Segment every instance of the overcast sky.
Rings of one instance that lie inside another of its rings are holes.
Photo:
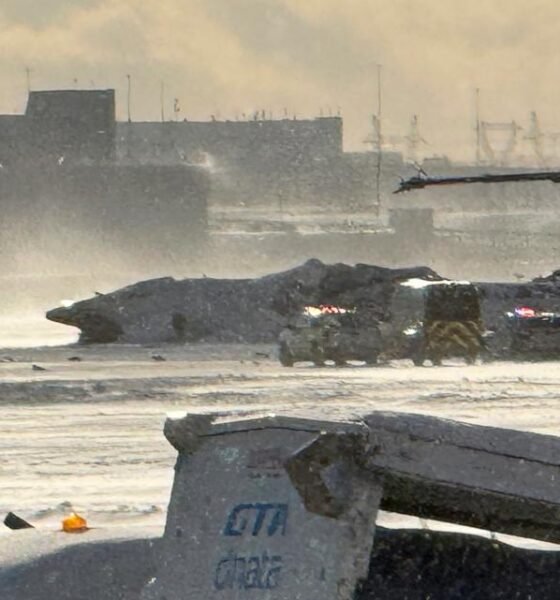
[[[67,87],[116,87],[119,118],[126,118],[126,73],[132,75],[132,120],[160,118],[160,80],[165,82],[166,113],[171,115],[174,97],[180,98],[181,117],[207,120],[212,113],[226,119],[264,109],[280,117],[285,108],[301,117],[341,110],[344,117],[347,149],[362,149],[377,102],[375,64],[382,63],[384,129],[390,133],[405,133],[412,114],[418,114],[423,135],[430,144],[428,152],[470,159],[474,154],[474,88],[480,87],[482,116],[487,120],[516,120],[527,127],[529,110],[537,110],[543,129],[560,132],[560,3],[555,0],[290,0],[0,0],[0,52],[1,60],[0,112],[23,112],[26,94],[25,66],[30,66],[32,89]]]

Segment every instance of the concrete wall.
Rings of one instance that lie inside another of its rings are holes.
[[[144,163],[151,162],[174,164],[185,162],[204,163],[211,169],[213,182],[212,202],[221,206],[265,206],[274,210],[289,211],[301,208],[338,208],[342,210],[369,209],[376,204],[377,182],[377,155],[373,153],[343,153],[343,141],[342,120],[339,116],[309,120],[298,120],[219,122],[117,123],[117,155],[122,160]],[[393,191],[403,164],[401,155],[386,152],[383,157],[380,176],[380,194],[386,196]]]
[[[163,161],[167,163],[187,160],[193,162],[204,160],[204,153],[222,163],[231,164],[256,161],[287,160],[296,162],[309,157],[323,157],[336,156],[342,154],[342,120],[339,116],[309,120],[294,120],[290,119],[276,120],[188,122],[155,122],[117,123],[117,145],[119,158],[131,158],[143,162]]]
[[[342,148],[342,118],[330,117],[311,120],[283,119],[279,120],[232,121],[143,123],[117,123],[117,152],[119,159],[144,164],[151,162],[165,164],[202,163],[211,169],[213,182],[212,202],[224,206],[266,206],[283,210],[300,206],[326,204],[346,193],[346,185],[342,177],[345,163]],[[342,183],[345,192],[337,193]]]
[[[109,161],[115,158],[115,90],[63,90],[61,91],[44,91],[30,92],[25,117],[29,147],[29,153],[34,159],[49,162],[63,160],[68,162],[101,161]]]
[[[0,171],[0,208],[3,217],[0,229],[0,246],[7,255],[33,255],[37,264],[45,263],[64,272],[65,266],[82,269],[85,263],[92,270],[101,271],[114,268],[117,262],[121,265],[163,265],[178,260],[186,260],[205,242],[207,223],[207,199],[210,183],[204,169],[184,166],[94,165],[63,165],[51,168],[25,169],[6,168]]]
[[[0,115],[0,163],[4,167],[24,159],[28,152],[28,123],[24,116],[16,115]]]
[[[76,163],[112,161],[115,157],[115,101],[114,90],[65,90],[61,91],[30,92],[29,99],[25,115],[0,115],[0,162],[5,166],[11,165],[20,167],[26,164],[56,165],[60,162]]]
[[[2,215],[0,226],[0,247],[11,260],[7,262],[16,270],[55,268],[81,269],[86,262],[98,270],[134,266],[162,265],[188,259],[205,240],[207,227],[207,201],[210,183],[207,170],[176,161],[158,164],[116,160],[115,94],[113,90],[63,90],[30,93],[25,116],[0,116],[0,208]],[[21,261],[31,263],[24,268]]]

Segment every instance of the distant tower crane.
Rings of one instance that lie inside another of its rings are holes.
[[[530,143],[537,163],[540,167],[546,166],[546,162],[556,161],[557,157],[557,148],[560,137],[560,132],[545,132],[541,129],[537,114],[534,110],[530,114],[530,122],[527,134],[524,138]]]
[[[484,153],[488,161],[493,164],[507,165],[516,148],[518,140],[518,132],[523,129],[514,121],[508,122],[496,122],[480,121],[479,126],[479,131],[477,137],[480,148]],[[495,133],[506,133],[505,145],[501,149],[497,149],[490,141],[490,134]]]
[[[403,136],[382,133],[380,118],[376,115],[372,115],[372,131],[363,141],[364,144],[370,145],[373,152],[381,152],[393,149],[403,142]]]
[[[492,164],[505,165],[509,162],[517,146],[518,140],[518,132],[523,129],[514,121],[508,122],[494,122],[484,121],[480,119],[480,88],[475,89],[475,109],[476,121],[475,125],[476,137],[476,164],[481,164],[483,155],[488,163]],[[496,135],[501,136],[501,148],[496,147]]]
[[[537,161],[540,166],[544,165],[545,161],[543,148],[544,138],[545,137],[541,129],[536,112],[533,110],[530,114],[530,121],[529,128],[526,135],[524,137],[531,145]]]
[[[380,123],[377,115],[372,115],[372,132],[364,141],[364,143],[370,145],[375,152],[381,152],[389,150],[396,150],[405,147],[406,159],[413,163],[418,161],[418,157],[420,146],[429,144],[421,134],[419,127],[419,120],[417,115],[413,115],[411,119],[407,135],[389,134],[383,134],[381,130]]]
[[[381,125],[380,120],[377,115],[372,115],[372,133],[364,141],[364,143],[372,145],[372,147],[375,151],[379,151],[384,146],[384,140],[381,131]]]
[[[404,138],[407,144],[407,157],[410,162],[415,163],[418,161],[418,150],[421,144],[427,145],[427,141],[420,134],[417,115],[413,115],[410,125],[409,134]]]

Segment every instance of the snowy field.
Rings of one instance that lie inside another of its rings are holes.
[[[71,345],[34,348],[3,348],[0,353],[0,401],[2,405],[0,489],[0,514],[12,510],[44,529],[56,528],[71,507],[87,516],[91,526],[102,527],[113,523],[163,526],[170,491],[175,453],[161,433],[166,414],[193,411],[245,412],[261,411],[345,418],[379,410],[428,414],[467,422],[558,435],[560,431],[560,363],[494,363],[469,367],[452,361],[439,368],[429,367],[417,368],[405,360],[375,367],[356,366],[318,368],[304,364],[287,370],[277,363],[272,346],[213,345],[150,347],[112,346],[81,347]],[[418,521],[384,514],[384,524],[418,526]]]

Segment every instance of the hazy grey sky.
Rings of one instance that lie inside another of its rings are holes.
[[[133,82],[132,119],[158,119],[159,113],[160,80],[165,80],[167,114],[171,113],[174,97],[179,97],[183,115],[193,119],[207,119],[211,113],[230,118],[262,108],[281,116],[284,107],[300,116],[314,116],[340,107],[345,120],[348,148],[361,149],[368,131],[370,114],[376,109],[375,63],[383,64],[383,107],[386,131],[405,134],[411,115],[417,113],[432,154],[445,152],[458,157],[473,156],[474,88],[481,87],[482,116],[489,120],[516,120],[527,126],[529,110],[537,110],[544,129],[559,131],[560,75],[560,3],[551,0],[344,0],[2,0],[0,4],[0,50],[1,62],[0,111],[22,112],[26,100],[25,65],[31,67],[32,88],[74,87],[77,78],[79,87],[115,87],[118,93],[119,117],[125,118],[126,73],[130,73]]]

